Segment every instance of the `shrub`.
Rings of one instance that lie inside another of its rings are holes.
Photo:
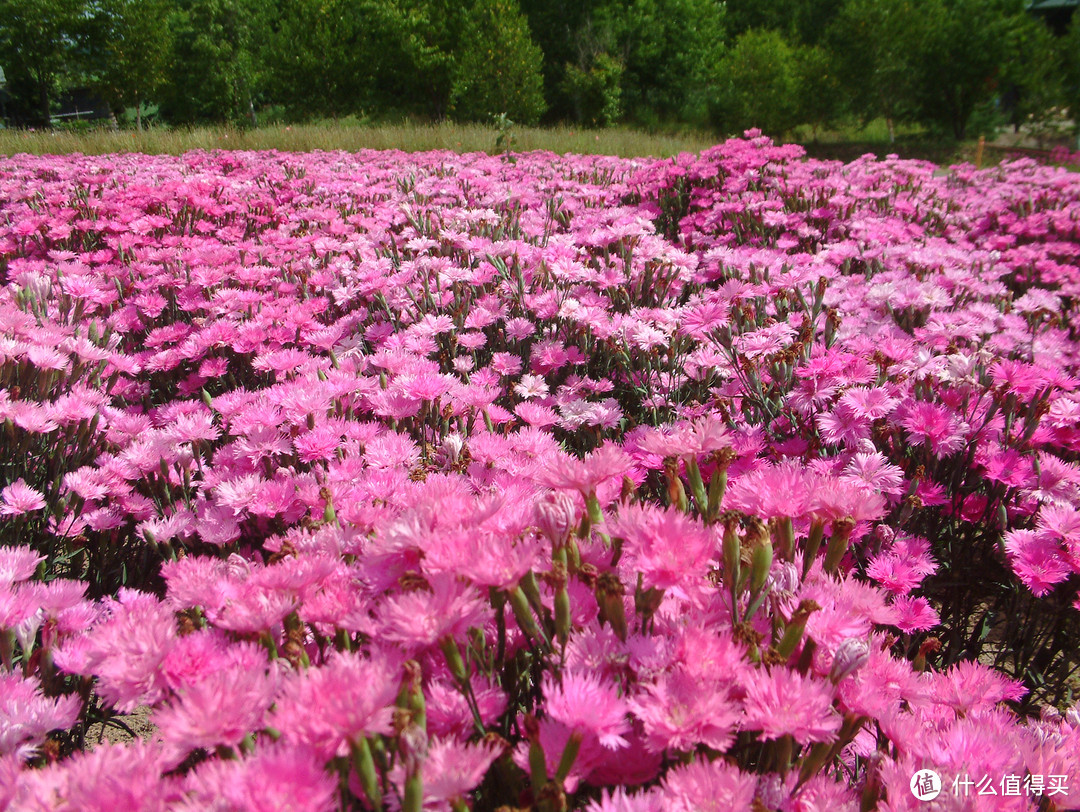
[[[756,127],[767,133],[780,134],[799,124],[798,69],[795,53],[781,34],[770,30],[751,30],[741,35],[720,63],[713,113],[714,123],[727,133]]]
[[[535,124],[545,109],[541,69],[542,53],[530,37],[527,22],[515,0],[477,0],[470,12],[465,34],[460,46],[450,99],[451,114],[457,119],[489,120],[491,116],[503,113],[521,124]]]

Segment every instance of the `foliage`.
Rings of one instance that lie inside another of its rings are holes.
[[[292,118],[345,115],[362,112],[372,104],[376,86],[376,76],[370,67],[379,64],[377,43],[372,34],[377,13],[376,3],[363,0],[299,0],[281,5],[271,19],[270,29],[262,50],[263,61],[267,68],[269,89],[275,99],[284,105]]]
[[[527,21],[515,0],[475,0],[471,8],[463,37],[458,47],[459,54],[450,95],[450,111],[456,117],[468,120],[483,120],[502,113],[523,124],[536,124],[545,109],[541,68],[542,55],[537,45],[531,40]]]
[[[561,89],[572,105],[574,121],[600,127],[612,126],[622,117],[622,80],[624,68],[620,62],[604,50],[599,50],[587,55],[583,52],[577,64],[567,63]]]
[[[158,104],[161,121],[174,125],[218,124],[256,126],[262,109],[274,121],[296,122],[349,117],[367,121],[460,119],[479,122],[504,112],[521,122],[545,121],[604,127],[630,122],[653,131],[715,125],[729,131],[760,119],[777,133],[805,124],[814,135],[842,116],[886,120],[892,133],[898,125],[916,125],[934,137],[964,138],[970,127],[989,134],[1007,111],[1014,119],[1055,120],[1057,105],[1076,102],[1075,32],[1056,41],[1040,21],[1023,13],[1022,0],[790,0],[779,3],[707,0],[308,0],[282,3],[265,0],[0,0],[0,62],[8,78],[3,108],[9,123],[46,125],[57,93],[94,88],[115,107],[132,106],[139,124],[145,107]],[[732,72],[760,85],[761,96],[732,81]],[[728,53],[737,41],[751,62],[743,64]]]
[[[262,65],[260,48],[267,46],[271,5],[263,0],[177,0],[172,13],[166,18],[171,40],[168,77],[160,95],[162,113],[170,122],[188,125],[212,121],[245,122],[253,123],[254,111],[265,83],[265,71]]]
[[[22,105],[17,113],[25,123],[48,126],[50,120],[51,106],[59,81],[71,67],[70,62],[85,23],[82,0],[0,0],[0,64],[4,69],[9,84],[15,92],[16,104]]]
[[[763,28],[780,31],[792,43],[816,45],[821,43],[828,29],[847,0],[787,0],[783,3],[771,2],[758,2],[754,0],[728,0],[725,4],[729,34],[734,38],[750,30]]]
[[[756,127],[767,133],[780,135],[800,122],[799,73],[796,53],[779,32],[759,29],[746,32],[739,37],[720,63],[719,75],[721,83],[716,90],[713,114],[714,120],[720,128],[729,133]]]
[[[172,4],[165,0],[102,0],[99,8],[104,20],[104,50],[99,58],[100,74],[96,84],[114,107],[133,106],[136,110],[137,128],[141,130],[143,109],[147,101],[156,99],[166,80],[172,42],[170,36],[172,32],[166,22]]]
[[[1044,117],[1049,111],[1062,105],[1064,100],[1065,77],[1064,54],[1059,43],[1044,23],[1036,18],[1024,15],[1015,18],[1007,33],[1007,45],[999,89],[1004,89],[1000,101],[1012,100],[1009,116],[1013,124]]]
[[[794,49],[795,96],[798,102],[798,112],[795,118],[801,123],[811,125],[816,140],[819,129],[829,126],[844,112],[843,88],[836,67],[836,57],[824,47],[813,45],[803,45]]]
[[[965,138],[968,121],[979,103],[990,98],[998,90],[1013,33],[1018,25],[1023,25],[1019,3],[1012,0],[935,0],[918,5],[918,14],[922,16],[926,32],[914,53],[912,67],[919,73],[914,98],[920,120],[937,126],[957,139]]]
[[[917,107],[915,99],[919,60],[931,35],[929,17],[923,13],[922,6],[909,0],[847,0],[828,32],[829,49],[837,55],[839,72],[849,106],[866,120],[880,116],[890,121],[910,120],[916,117]]]
[[[622,64],[621,102],[631,119],[648,125],[674,121],[704,122],[706,117],[707,87],[714,82],[725,39],[722,5],[712,0],[633,0],[633,2],[603,2],[596,6],[591,23],[611,45],[611,56]]]
[[[1063,81],[1063,97],[1073,121],[1075,134],[1080,135],[1080,77],[1080,14],[1074,13],[1066,35],[1060,43],[1060,50],[1064,72]]]

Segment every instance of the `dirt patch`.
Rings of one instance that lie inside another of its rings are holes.
[[[114,716],[114,720],[120,724],[111,722],[107,724],[99,722],[91,725],[87,730],[86,745],[89,750],[104,741],[112,743],[122,743],[129,742],[135,739],[149,739],[157,730],[150,720],[151,708],[147,706],[140,706],[130,714]]]

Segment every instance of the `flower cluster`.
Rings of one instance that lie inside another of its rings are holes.
[[[962,776],[1065,776],[1051,791],[979,799],[979,808],[1064,810],[1080,804],[1080,716],[1069,692],[1080,634],[1080,334],[1080,176],[1019,161],[986,171],[898,160],[821,163],[754,134],[669,161],[529,155],[192,153],[177,157],[14,157],[0,174],[0,810],[453,810],[776,810],[917,808],[910,776],[930,767],[947,787]],[[153,731],[128,743],[103,743],[89,728],[145,713]],[[939,800],[974,810],[974,797]]]

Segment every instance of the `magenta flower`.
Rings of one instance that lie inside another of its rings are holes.
[[[755,796],[759,777],[751,773],[745,773],[720,759],[712,761],[696,760],[686,765],[675,768],[668,773],[663,784],[666,808],[678,812],[749,812]]]
[[[125,745],[103,742],[43,771],[23,772],[16,793],[34,803],[26,808],[39,809],[78,810],[82,812],[114,812],[121,809],[133,812],[166,812],[172,802],[180,798],[173,780],[163,777],[163,773],[172,766],[165,759],[159,747],[138,740]]]
[[[17,582],[25,581],[32,577],[43,557],[26,546],[0,548],[0,584],[13,584]]]
[[[348,753],[349,745],[360,737],[390,732],[393,706],[401,681],[399,661],[386,653],[378,652],[369,658],[357,653],[337,653],[324,664],[286,677],[282,682],[275,709],[270,718],[271,726],[281,731],[284,741],[293,744],[310,746],[323,760]]]
[[[716,552],[716,540],[708,528],[695,522],[674,507],[662,510],[652,506],[631,505],[623,508],[615,521],[611,522],[611,533],[624,539],[624,557],[620,564],[628,573],[640,572],[645,588],[672,589],[683,590],[693,582],[702,580],[708,569],[708,562]]]
[[[154,704],[166,697],[168,686],[160,666],[177,641],[176,620],[172,610],[151,596],[130,590],[120,590],[119,599],[105,603],[106,616],[92,630],[87,637],[62,645],[56,656],[57,664],[66,671],[97,677],[97,690],[104,699],[122,712],[130,712],[142,704]]]
[[[77,695],[47,697],[42,694],[41,687],[35,678],[26,679],[16,674],[0,675],[0,756],[14,754],[23,760],[33,757],[49,732],[56,729],[65,730],[74,725],[80,714],[82,702]]]
[[[430,591],[423,588],[390,597],[380,605],[378,613],[379,638],[399,643],[411,649],[419,649],[433,646],[446,637],[462,639],[470,627],[483,625],[488,615],[486,603],[481,600],[474,587],[452,575],[432,576]]]
[[[245,736],[262,728],[265,715],[273,700],[277,681],[273,673],[268,675],[264,670],[234,666],[207,673],[179,688],[176,697],[153,714],[152,718],[169,753],[179,760],[197,748],[211,749],[220,746],[236,746]]]
[[[629,709],[643,725],[648,746],[656,753],[667,750],[690,751],[700,744],[722,752],[731,745],[741,714],[737,705],[731,700],[727,687],[708,679],[694,679],[681,667],[660,676],[654,683],[644,686],[642,691],[628,700]]]
[[[40,492],[30,487],[20,478],[0,491],[0,515],[20,515],[45,508],[46,504],[44,497]]]
[[[438,808],[447,808],[447,804],[466,799],[469,792],[480,784],[492,763],[501,756],[503,750],[501,746],[484,742],[473,744],[450,738],[435,738],[429,742],[426,757],[420,765],[425,807]],[[402,773],[397,779],[403,778],[403,772],[400,768],[395,772]]]
[[[630,729],[627,719],[628,708],[617,687],[611,684],[606,684],[596,675],[565,672],[559,685],[551,678],[546,676],[544,685],[545,709],[550,717],[585,737],[594,737],[605,748],[613,750],[627,745],[626,735]]]
[[[290,809],[306,812],[329,812],[337,808],[337,782],[323,767],[321,758],[309,748],[260,743],[258,751],[252,756],[239,760],[212,759],[204,762],[185,778],[183,785],[188,794],[183,802],[171,808],[179,812],[198,812],[202,810],[222,808],[237,812],[267,812]]]
[[[621,787],[617,787],[613,790],[605,790],[599,800],[591,801],[586,808],[586,812],[663,812],[667,809],[665,800],[659,790],[655,788],[645,791],[633,793]]]
[[[776,667],[760,673],[744,684],[746,695],[743,725],[745,729],[760,731],[762,739],[776,739],[789,735],[801,744],[832,741],[841,726],[841,717],[833,708],[833,689],[830,684],[785,668]]]

